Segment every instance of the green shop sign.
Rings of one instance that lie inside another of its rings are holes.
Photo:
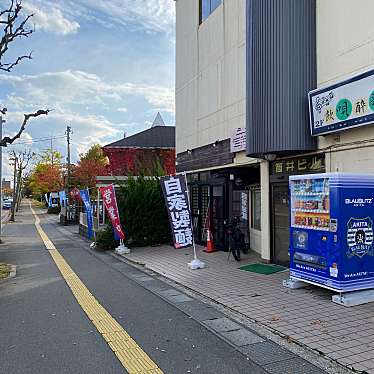
[[[311,91],[308,95],[311,133],[313,136],[322,135],[354,127],[362,126],[367,124],[374,123],[374,69],[342,82],[326,87]]]

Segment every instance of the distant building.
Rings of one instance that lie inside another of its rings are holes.
[[[106,145],[102,148],[104,153],[109,159],[108,171],[109,175],[116,176],[138,175],[140,172],[151,173],[157,165],[161,166],[167,174],[171,174],[175,173],[175,126],[166,126],[159,112],[151,127],[148,129],[131,136],[127,137]]]
[[[6,180],[4,179],[6,178],[3,178],[2,183],[2,187],[4,190],[9,189],[11,189],[11,182]]]

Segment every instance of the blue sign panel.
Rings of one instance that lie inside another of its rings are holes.
[[[66,207],[67,203],[66,205],[67,199],[66,192],[63,190],[59,192],[60,204],[61,207]]]
[[[86,189],[84,190],[80,190],[80,195],[85,207],[86,211],[87,218],[88,234],[88,238],[92,238],[93,234],[93,217],[92,212],[91,203],[89,195],[89,191]]]
[[[308,93],[311,134],[314,136],[320,135],[355,127],[366,125],[374,122],[374,69],[339,83],[326,87],[314,90]]]

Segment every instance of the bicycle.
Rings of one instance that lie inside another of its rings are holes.
[[[226,233],[228,237],[228,244],[229,248],[228,261],[232,252],[235,261],[240,261],[240,254],[241,250],[244,254],[248,253],[248,252],[244,238],[244,234],[242,232],[239,227],[240,219],[239,217],[235,217],[225,225]]]

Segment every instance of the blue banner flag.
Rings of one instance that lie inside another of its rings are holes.
[[[91,239],[93,235],[93,217],[92,212],[91,203],[89,195],[89,191],[86,189],[82,190],[80,190],[80,195],[85,207],[86,211],[87,218],[88,234],[89,239]]]
[[[67,204],[66,203],[67,199],[65,191],[64,190],[59,192],[60,204],[61,207],[66,207]]]

